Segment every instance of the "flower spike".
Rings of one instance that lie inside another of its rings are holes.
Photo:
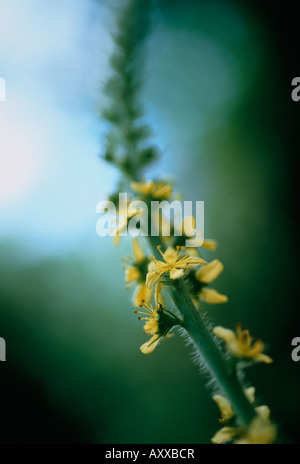
[[[237,358],[248,359],[252,359],[253,361],[266,363],[269,364],[274,361],[267,355],[263,354],[264,346],[263,342],[259,340],[254,341],[253,337],[251,337],[248,330],[243,330],[240,324],[236,328],[236,333],[231,330],[223,328],[219,326],[214,328],[213,333],[226,342],[226,348],[231,354]]]

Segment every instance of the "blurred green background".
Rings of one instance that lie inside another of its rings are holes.
[[[131,308],[131,292],[125,291],[120,259],[130,253],[130,241],[125,239],[119,248],[114,248],[110,239],[97,237],[95,206],[116,187],[114,170],[97,159],[96,150],[100,150],[99,133],[105,129],[93,113],[93,102],[98,96],[98,83],[105,80],[105,73],[97,75],[98,65],[106,61],[113,46],[103,44],[115,21],[108,1],[90,2],[86,4],[89,19],[80,37],[82,57],[86,51],[94,68],[92,82],[83,74],[74,86],[73,67],[54,53],[43,56],[43,71],[35,79],[42,80],[52,65],[64,70],[52,84],[53,99],[60,99],[60,86],[73,87],[50,112],[45,101],[36,106],[36,120],[41,112],[49,112],[49,123],[62,117],[61,105],[70,114],[63,122],[57,144],[59,156],[50,169],[43,157],[43,143],[36,155],[46,166],[46,177],[24,200],[21,194],[8,202],[0,202],[0,284],[0,334],[7,342],[7,362],[0,365],[1,420],[0,439],[1,443],[190,443],[208,443],[218,427],[218,412],[205,386],[207,381],[190,361],[190,351],[179,336],[161,345],[152,355],[143,356],[138,347],[146,340]],[[141,100],[155,135],[154,139],[165,153],[161,161],[149,169],[148,175],[172,174],[176,181],[176,190],[184,194],[187,200],[205,200],[206,237],[218,239],[218,253],[206,252],[206,259],[217,257],[225,263],[225,270],[215,287],[230,297],[228,305],[207,307],[212,320],[231,328],[241,321],[256,336],[264,340],[275,363],[270,366],[259,365],[248,370],[245,379],[256,386],[258,398],[271,407],[273,417],[282,426],[283,434],[299,443],[299,366],[291,360],[291,340],[298,335],[299,321],[295,300],[297,286],[296,241],[293,177],[293,133],[295,110],[291,101],[287,70],[288,58],[278,46],[281,37],[276,22],[270,22],[267,10],[259,9],[256,2],[210,1],[161,1],[152,2],[151,32],[143,47]],[[82,125],[71,116],[83,111],[92,119]],[[64,22],[75,20],[68,14],[71,3],[64,0],[57,8],[65,8]],[[91,12],[97,12],[93,25],[93,49],[88,38]],[[31,2],[31,21],[38,21],[38,2]],[[1,154],[2,159],[11,155],[8,144]],[[23,36],[11,31],[17,44]],[[37,200],[44,195],[47,200],[37,207]],[[35,58],[26,73],[34,72]],[[2,118],[10,107],[0,107]],[[10,222],[9,217],[19,215],[22,219]],[[87,137],[92,140],[91,145],[81,142]],[[67,154],[75,148],[76,159]],[[35,29],[36,39],[44,32]],[[72,137],[72,145],[63,142]],[[6,70],[13,66],[6,60]],[[88,218],[81,212],[89,210]]]

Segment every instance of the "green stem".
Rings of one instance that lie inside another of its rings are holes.
[[[194,342],[205,362],[207,368],[212,376],[218,383],[225,395],[230,401],[235,412],[239,417],[242,423],[247,426],[255,416],[255,412],[252,406],[246,396],[234,370],[229,369],[228,364],[209,330],[202,319],[201,315],[194,305],[183,281],[179,281],[178,288],[170,287],[169,291],[173,301],[176,305],[184,319],[184,327]]]
[[[185,329],[193,341],[197,349],[205,362],[207,368],[211,375],[216,381],[222,391],[231,403],[234,410],[240,421],[244,426],[248,426],[256,415],[253,407],[244,393],[243,388],[237,377],[236,371],[231,368],[220,350],[213,336],[203,320],[200,313],[195,306],[186,287],[184,280],[174,281],[174,285],[166,287],[173,301],[183,318]],[[149,236],[151,246],[155,255],[158,256],[157,244],[163,246],[160,237],[153,237]]]

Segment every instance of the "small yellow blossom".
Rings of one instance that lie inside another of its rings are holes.
[[[274,442],[276,435],[276,428],[270,421],[270,409],[265,405],[254,408],[257,415],[252,422],[247,430],[239,426],[226,426],[219,430],[212,439],[212,443],[217,444],[222,444],[228,442],[232,442],[235,444],[268,444]],[[229,400],[221,395],[216,395],[212,398],[220,408],[221,416],[220,422],[224,423],[228,422],[232,423],[235,417],[235,413]],[[255,387],[250,387],[243,391],[252,405],[255,400]]]
[[[219,326],[214,328],[213,332],[220,338],[225,341],[227,350],[234,356],[238,358],[249,359],[258,362],[263,362],[268,364],[274,361],[267,355],[263,354],[264,346],[263,342],[259,340],[254,341],[253,337],[251,337],[248,330],[243,330],[240,324],[236,328],[236,333],[232,331]]]
[[[154,199],[167,199],[171,196],[172,192],[172,187],[168,184],[161,181],[156,182],[154,181],[144,181],[139,183],[137,182],[132,182],[131,185],[132,190],[137,193],[140,194],[144,197],[150,197]]]
[[[220,421],[223,422],[228,420],[235,416],[230,402],[226,398],[221,395],[213,395],[213,399],[218,405],[221,412],[221,417]],[[258,415],[259,415],[266,420],[270,418],[270,409],[266,406],[260,406],[255,409]],[[250,403],[253,404],[255,401],[255,387],[250,387],[243,390]]]
[[[170,247],[164,252],[161,251],[161,247],[159,245],[158,249],[164,261],[159,261],[152,255],[153,262],[150,263],[148,269],[149,271],[147,275],[146,284],[151,288],[161,277],[164,273],[169,273],[170,278],[174,280],[183,277],[187,269],[207,263],[201,258],[197,257],[192,257],[188,255],[182,255],[185,247],[179,247],[175,250],[174,248]]]
[[[215,304],[226,303],[228,300],[227,296],[222,294],[218,292],[214,289],[206,288],[212,282],[220,275],[224,268],[223,264],[218,260],[216,259],[202,267],[195,275],[196,282],[194,282],[194,292],[198,295],[205,301],[210,304]]]
[[[217,404],[219,407],[221,413],[221,417],[220,422],[222,423],[226,422],[232,418],[233,416],[234,418],[234,413],[231,404],[228,399],[224,397],[221,395],[215,395],[214,394],[213,399]]]
[[[140,317],[140,320],[145,320],[144,329],[145,334],[152,335],[149,341],[143,344],[140,348],[143,354],[148,354],[154,351],[159,342],[161,338],[159,331],[159,321],[158,323],[160,307],[157,311],[151,304],[144,304],[143,309],[145,311],[135,311],[143,315],[146,317]]]
[[[277,433],[276,427],[274,424],[266,422],[262,418],[256,417],[252,422],[249,427],[246,431],[240,428],[226,426],[219,430],[214,436],[211,440],[213,444],[217,444],[232,443],[238,445],[246,444],[247,445],[265,445],[274,443]]]
[[[149,304],[151,300],[152,294],[152,290],[147,286],[145,282],[147,273],[147,269],[149,261],[148,258],[146,258],[143,250],[139,243],[137,238],[133,238],[133,252],[134,260],[129,264],[125,264],[125,281],[127,284],[127,289],[131,288],[134,284],[136,287],[133,296],[133,306],[138,307],[144,303]]]
[[[234,441],[234,444],[259,445],[266,445],[274,443],[277,435],[277,430],[275,425],[267,421],[260,417],[254,418],[246,432],[242,434],[240,438]]]
[[[143,304],[142,309],[134,312],[139,315],[140,313],[139,320],[145,320],[144,329],[145,333],[151,336],[150,340],[142,345],[140,348],[143,354],[147,354],[152,353],[162,339],[166,339],[171,337],[170,330],[177,325],[181,325],[181,321],[173,314],[168,311],[166,311],[163,305],[164,301],[161,292],[161,285],[158,283],[155,293],[155,299],[156,303],[154,308],[151,304]]]

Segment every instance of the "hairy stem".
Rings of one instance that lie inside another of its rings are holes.
[[[187,332],[193,341],[195,346],[202,357],[209,372],[213,379],[217,382],[220,389],[229,400],[242,425],[248,426],[256,415],[253,407],[244,393],[243,388],[237,377],[236,370],[231,368],[220,350],[213,336],[203,320],[200,313],[195,306],[186,287],[185,283],[182,279],[178,281],[174,281],[174,286],[166,286],[166,290],[168,291],[173,302],[182,316],[184,321],[184,327]],[[154,254],[158,257],[157,250],[157,245],[163,246],[160,237],[148,237]]]

